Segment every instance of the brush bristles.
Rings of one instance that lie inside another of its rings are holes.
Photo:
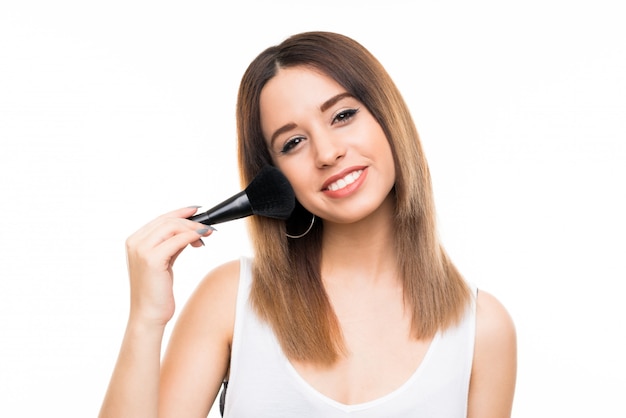
[[[284,175],[276,168],[272,166],[266,166],[258,173],[245,190],[254,214],[267,217],[279,219],[287,219],[292,212],[295,206],[295,194],[290,184]]]

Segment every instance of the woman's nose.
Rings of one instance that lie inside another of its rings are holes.
[[[313,140],[315,151],[316,161],[317,167],[322,168],[334,165],[344,157],[346,153],[346,148],[341,139],[326,133],[327,134],[318,134]]]

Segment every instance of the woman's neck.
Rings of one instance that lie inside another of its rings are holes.
[[[389,278],[397,281],[397,264],[394,240],[394,213],[392,197],[390,196],[377,211],[361,221],[350,224],[343,224],[325,223],[322,250],[322,276],[324,280],[356,281],[361,283],[365,281],[377,281]]]

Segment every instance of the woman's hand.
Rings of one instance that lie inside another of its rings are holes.
[[[196,213],[197,207],[190,207],[173,211],[154,219],[128,238],[126,242],[126,249],[131,291],[131,298],[130,319],[163,326],[172,318],[175,308],[175,303],[173,293],[173,265],[179,254],[189,245],[199,247],[203,245],[201,237],[209,236],[214,228],[186,219]]]

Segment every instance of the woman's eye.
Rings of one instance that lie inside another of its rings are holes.
[[[294,137],[287,140],[280,151],[283,155],[289,152],[294,148],[301,142],[305,139],[299,135],[298,137]]]
[[[348,109],[341,111],[334,116],[333,120],[333,124],[336,123],[342,123],[346,122],[352,118],[359,110],[358,108],[354,109]]]

